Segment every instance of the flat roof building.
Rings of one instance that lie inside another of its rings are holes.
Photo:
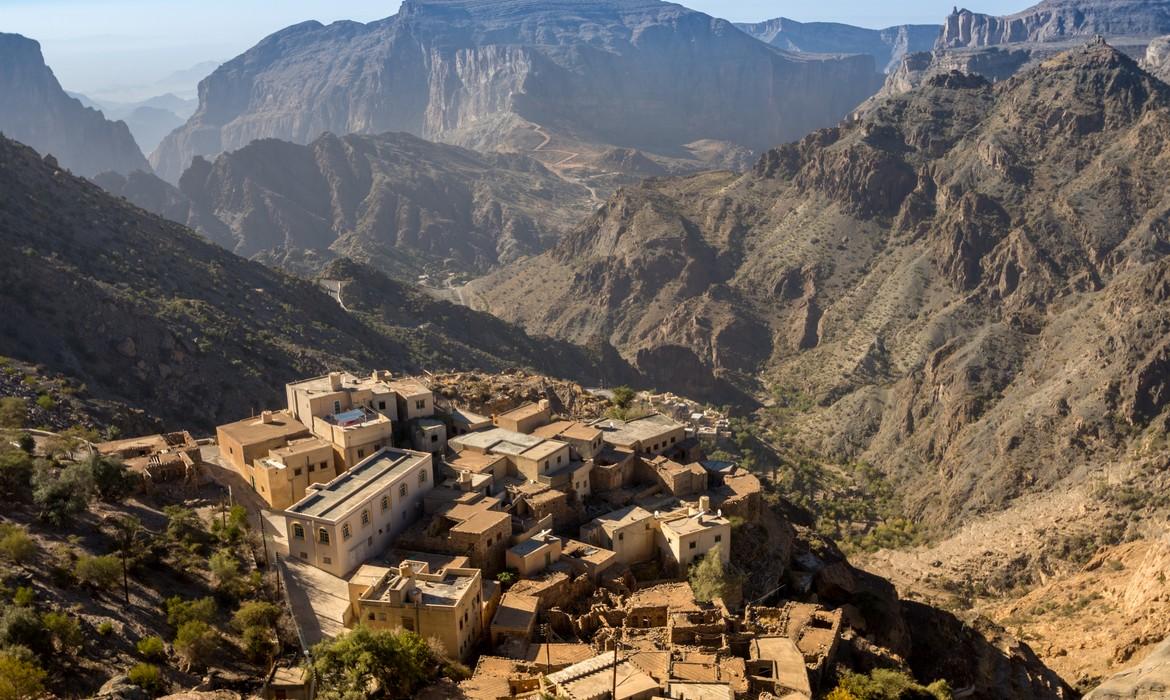
[[[290,554],[336,576],[343,577],[368,559],[383,551],[394,537],[421,516],[423,496],[434,487],[432,455],[393,448],[385,448],[324,485],[314,485],[304,498],[285,511]]]
[[[308,427],[293,417],[288,411],[265,411],[259,416],[219,426],[217,430],[217,439],[222,457],[246,479],[251,480],[247,467],[258,459],[265,457],[273,449],[285,446],[290,440],[311,436]]]
[[[551,409],[549,400],[543,399],[538,402],[526,404],[507,412],[493,417],[495,425],[504,429],[525,434],[529,434],[538,428],[549,423],[551,419]]]
[[[613,551],[617,559],[626,564],[634,564],[649,561],[655,557],[656,521],[653,514],[636,505],[631,506],[600,516],[581,528],[581,536],[584,541]]]
[[[617,448],[643,455],[659,455],[669,450],[685,439],[686,433],[684,425],[664,415],[656,413],[645,417],[629,421],[606,419],[596,421],[592,425],[602,431],[604,442]]]
[[[702,559],[712,549],[719,548],[720,558],[724,564],[730,562],[731,546],[731,522],[720,513],[709,513],[710,503],[708,497],[702,496],[698,506],[680,514],[664,517],[660,523],[659,547],[666,562],[677,567],[680,574],[685,573],[687,567]]]

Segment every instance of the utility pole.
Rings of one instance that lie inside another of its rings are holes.
[[[546,651],[546,674],[550,673],[551,669],[551,626],[549,623],[545,623],[544,628],[544,632]]]
[[[624,630],[624,622],[623,627],[619,629],[616,637],[615,635],[614,654],[614,661],[612,677],[612,692],[611,699],[616,700],[617,698],[616,690],[617,686],[617,672],[620,659],[620,655],[621,635]]]
[[[260,531],[262,543],[262,547],[264,556],[265,568],[268,568],[270,563],[266,540],[266,531],[264,513],[263,509],[258,510],[258,516],[260,524]]]
[[[124,589],[124,595],[126,604],[129,605],[130,601],[128,585],[128,572],[127,551],[129,544],[124,535],[121,557],[122,562]]]

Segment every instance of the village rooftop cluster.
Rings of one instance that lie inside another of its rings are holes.
[[[708,555],[729,563],[737,524],[759,522],[763,505],[760,480],[734,464],[706,459],[721,423],[672,396],[659,397],[654,410],[623,420],[603,415],[572,421],[554,411],[555,394],[487,417],[441,399],[424,379],[336,372],[286,385],[287,407],[218,427],[219,462],[237,472],[284,523],[287,567],[310,567],[342,584],[349,595],[338,626],[409,630],[440,641],[449,655],[475,665],[462,690],[469,698],[539,697],[542,692],[573,699],[622,698],[734,699],[768,693],[784,698],[810,698],[835,652],[841,632],[841,613],[792,602],[777,608],[742,603],[737,589],[700,603],[686,577]],[[157,454],[133,453],[147,464],[170,463],[172,477],[191,467],[179,458],[187,441],[180,435],[159,441]]]

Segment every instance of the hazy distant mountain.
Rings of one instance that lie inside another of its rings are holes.
[[[107,120],[101,112],[88,108],[65,92],[45,62],[37,42],[16,34],[0,34],[0,125],[0,133],[33,147],[43,154],[51,154],[65,167],[80,175],[93,175],[102,171],[130,172],[150,168],[126,124]]]
[[[532,152],[565,170],[614,145],[665,156],[692,157],[684,146],[704,139],[760,149],[835,122],[878,88],[877,72],[870,57],[817,57],[781,51],[750,38],[729,23],[676,5],[648,0],[406,0],[396,16],[368,24],[341,21],[326,27],[313,21],[284,29],[221,67],[200,84],[200,109],[184,127],[169,135],[152,158],[162,176],[174,182],[195,155],[212,156],[269,136],[306,144],[326,131],[341,134],[398,131],[478,149]]]
[[[1170,35],[1153,41],[1149,46],[1143,64],[1144,68],[1165,82],[1170,82]]]
[[[888,72],[896,68],[905,54],[931,50],[941,31],[941,25],[900,25],[877,30],[836,23],[817,22],[804,23],[785,18],[779,18],[757,23],[743,23],[735,25],[750,35],[779,48],[796,52],[838,54],[866,54],[873,57],[879,70]]]

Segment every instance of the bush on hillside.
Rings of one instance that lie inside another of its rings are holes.
[[[26,648],[38,656],[47,657],[52,651],[52,639],[40,616],[31,607],[10,607],[0,614],[0,646],[16,646]]]
[[[32,500],[32,479],[35,461],[33,457],[26,452],[7,445],[0,445],[0,496],[8,500],[23,502],[28,502]]]
[[[688,578],[696,599],[701,602],[708,602],[717,598],[724,598],[739,582],[737,577],[728,570],[722,559],[722,544],[718,544],[706,553],[700,561],[691,567]]]
[[[85,463],[91,472],[94,485],[98,494],[102,500],[109,502],[119,502],[132,492],[136,484],[135,478],[121,460],[94,454]]]
[[[40,509],[40,516],[43,520],[59,527],[69,522],[76,516],[86,511],[90,500],[95,490],[92,473],[87,465],[82,462],[57,469],[47,464],[38,464],[33,473],[32,481],[33,489],[33,501]]]
[[[147,663],[138,663],[128,671],[127,676],[131,683],[153,694],[158,694],[164,690],[164,683],[161,671],[158,666]]]
[[[28,408],[27,402],[24,398],[18,397],[5,397],[0,399],[0,428],[18,430],[26,427]]]
[[[234,614],[232,620],[233,626],[241,632],[250,627],[257,627],[274,628],[281,616],[282,610],[278,605],[264,601],[247,601],[242,604]]]
[[[428,682],[438,673],[441,661],[434,657],[426,641],[416,633],[400,629],[392,631],[374,631],[361,626],[333,640],[322,642],[313,648],[313,668],[318,684],[318,697],[322,700],[344,700],[348,698],[363,697],[370,687],[379,686],[391,697],[409,697]]]
[[[152,635],[143,638],[136,643],[136,649],[143,658],[149,661],[157,661],[165,659],[166,655],[166,646],[164,640],[157,636]]]
[[[21,564],[30,561],[36,554],[37,546],[24,527],[14,524],[6,523],[0,525],[0,558],[15,564]]]
[[[23,700],[44,696],[46,673],[29,654],[21,654],[11,649],[0,650],[0,700]]]
[[[108,590],[112,589],[122,581],[122,564],[118,557],[114,555],[95,556],[81,555],[74,566],[74,574],[80,582],[98,591]]]
[[[173,643],[174,650],[181,663],[181,668],[185,671],[206,666],[214,655],[218,645],[218,635],[206,622],[191,620],[180,625]]]
[[[42,616],[42,623],[51,636],[58,652],[71,655],[80,650],[84,643],[84,638],[78,618],[61,611],[49,611]]]
[[[217,609],[216,601],[210,597],[191,600],[185,600],[178,596],[174,596],[166,600],[167,619],[168,623],[177,628],[190,621],[209,622],[214,619]]]
[[[946,681],[937,681],[926,686],[917,683],[909,674],[891,669],[876,669],[866,675],[849,672],[843,673],[839,679],[838,690],[844,691],[858,700],[952,700],[952,692]]]

